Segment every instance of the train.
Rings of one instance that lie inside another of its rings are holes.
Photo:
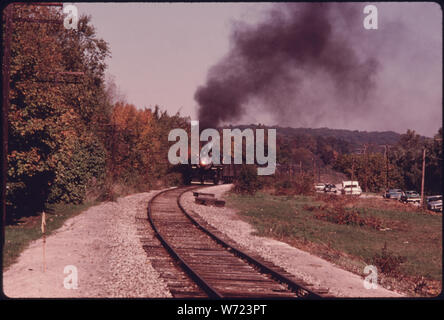
[[[216,164],[211,161],[211,157],[204,157],[200,159],[200,164],[183,165],[182,172],[183,176],[183,180],[185,184],[190,184],[193,182],[197,182],[203,184],[207,182],[211,182],[215,184],[220,184],[233,183],[240,169],[241,165],[230,163],[232,164]]]

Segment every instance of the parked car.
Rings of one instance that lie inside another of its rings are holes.
[[[342,188],[341,193],[345,195],[358,195],[358,196],[362,194],[362,191],[359,185],[359,182],[357,181],[343,181],[342,184]]]
[[[421,196],[415,191],[404,191],[402,195],[400,201],[407,203],[420,203],[421,201]]]
[[[383,196],[388,199],[393,199],[400,200],[400,199],[402,195],[402,190],[400,189],[388,189]]]
[[[325,188],[326,184],[324,183],[316,183],[314,187],[315,187],[315,191],[318,192],[323,192]]]
[[[436,211],[442,211],[442,195],[438,195],[434,196],[431,196],[427,197],[427,207],[429,210]]]
[[[336,185],[332,184],[326,184],[325,189],[324,187],[324,192],[338,193],[336,192],[338,191]]]

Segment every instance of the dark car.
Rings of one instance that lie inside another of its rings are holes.
[[[400,200],[403,202],[408,203],[420,203],[421,201],[421,196],[415,191],[405,191],[402,195]]]
[[[337,191],[336,185],[332,184],[326,184],[325,188],[324,189],[325,192],[328,192],[337,193],[338,189]]]
[[[386,191],[383,198],[392,199],[400,200],[403,192],[402,191],[401,189],[390,189]]]

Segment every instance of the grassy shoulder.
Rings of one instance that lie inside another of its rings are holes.
[[[5,226],[5,245],[3,249],[3,266],[4,270],[13,264],[17,259],[22,251],[33,241],[42,237],[41,226],[41,215],[37,216],[33,216],[20,219],[16,224]],[[97,204],[97,202],[92,201],[77,205],[69,204],[58,204],[52,205],[49,209],[50,213],[46,213],[46,235],[50,235],[54,231],[61,227],[66,220],[79,214],[90,207]]]
[[[315,196],[277,196],[259,192],[254,195],[241,195],[230,193],[227,197],[227,205],[237,209],[242,217],[256,228],[258,235],[270,237],[283,241],[333,262],[362,276],[365,265],[373,264],[384,270],[381,277],[381,284],[419,295],[432,295],[440,293],[442,274],[442,215],[432,215],[418,209],[381,199],[373,199]]]

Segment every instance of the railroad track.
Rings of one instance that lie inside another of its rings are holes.
[[[180,201],[182,194],[197,187],[186,187],[166,190],[153,197],[148,203],[148,219],[157,237],[162,245],[175,260],[193,284],[186,283],[186,286],[190,288],[190,293],[183,289],[179,290],[177,282],[172,293],[174,297],[242,298],[269,298],[288,299],[301,297],[306,298],[320,298],[321,295],[294,281],[282,270],[271,267],[269,263],[260,261],[225,241],[202,225],[195,219],[181,206]],[[171,278],[171,271],[167,272]]]

